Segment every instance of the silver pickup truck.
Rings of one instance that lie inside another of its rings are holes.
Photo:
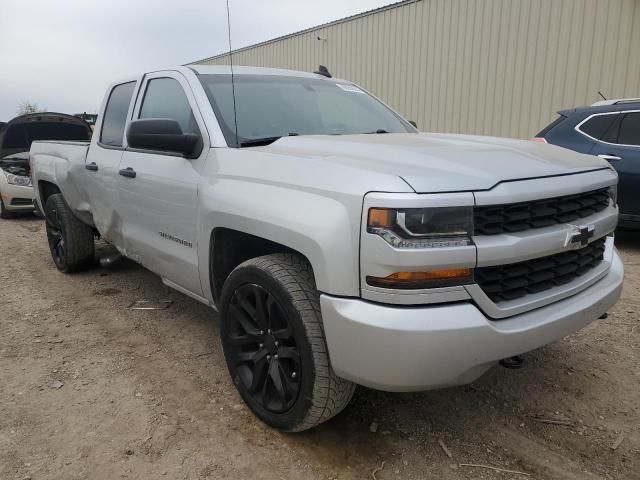
[[[35,142],[30,150],[37,201],[45,213],[49,245],[56,267],[66,273],[90,267],[94,260],[94,240],[99,237],[115,246],[121,253],[159,275],[165,284],[220,311],[220,335],[231,378],[248,407],[264,422],[281,430],[298,431],[313,427],[339,413],[350,400],[356,384],[387,391],[411,391],[470,383],[504,358],[517,367],[516,356],[568,335],[604,315],[620,296],[624,269],[614,245],[613,232],[617,224],[616,173],[604,160],[549,145],[488,137],[421,133],[394,111],[353,83],[319,74],[257,68],[196,66],[152,72],[113,84],[106,94],[91,143]]]

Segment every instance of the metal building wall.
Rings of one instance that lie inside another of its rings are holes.
[[[236,65],[263,66],[311,71],[321,64],[326,65],[334,76],[354,81],[382,99],[409,119],[416,120],[422,131],[468,133],[529,138],[553,119],[557,110],[599,101],[598,90],[608,97],[640,97],[640,0],[410,0],[236,51],[233,60]],[[228,64],[228,54],[196,62],[202,64]]]

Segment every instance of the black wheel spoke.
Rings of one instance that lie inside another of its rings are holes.
[[[280,347],[278,350],[279,359],[291,359],[295,364],[299,364],[300,360],[299,352],[298,352],[297,348],[291,347]]]
[[[259,327],[263,330],[267,330],[269,326],[267,309],[265,299],[265,292],[257,286],[254,286],[253,291],[255,298],[256,306],[255,310],[256,314],[256,320]]]
[[[267,382],[268,362],[265,358],[260,361],[256,363],[252,371],[253,374],[250,386],[248,388],[249,393],[254,394],[259,391],[265,392]]]
[[[297,390],[298,386],[297,382],[294,381],[291,376],[283,367],[281,363],[279,363],[279,368],[285,387],[286,393],[290,396],[294,396]]]
[[[254,344],[256,344],[258,341],[257,337],[248,335],[229,335],[229,341],[235,346],[244,346]]]
[[[283,382],[279,365],[279,361],[275,359],[271,361],[269,368],[269,375],[276,392],[277,396],[280,401],[283,408],[286,407],[286,388]]]
[[[284,340],[290,339],[293,335],[293,331],[288,322],[286,326],[287,327],[272,331],[273,336],[279,339]]]
[[[238,388],[245,391],[260,408],[276,413],[283,413],[290,409],[298,398],[300,390],[301,360],[291,323],[275,296],[258,284],[245,284],[236,289],[227,307],[227,332],[223,338],[228,352],[228,361],[238,373]]]
[[[241,364],[242,363],[256,363],[266,357],[267,353],[263,348],[259,350],[243,352],[236,357],[237,363]]]
[[[240,325],[246,334],[250,336],[256,337],[260,335],[260,330],[256,326],[252,325],[252,321],[248,314],[239,308],[232,304],[229,307],[229,313]]]

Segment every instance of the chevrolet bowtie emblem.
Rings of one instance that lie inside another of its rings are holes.
[[[565,246],[572,244],[579,244],[583,246],[588,245],[589,239],[593,237],[595,233],[595,225],[590,224],[588,225],[578,226],[574,226],[575,230],[567,235],[567,241]]]

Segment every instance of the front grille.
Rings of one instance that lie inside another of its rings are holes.
[[[580,249],[518,263],[497,266],[477,268],[475,272],[475,279],[485,293],[492,301],[497,302],[512,300],[550,289],[556,286],[568,283],[597,266],[603,259],[606,236]]]
[[[571,222],[588,216],[603,210],[609,205],[609,195],[606,188],[584,193],[535,201],[501,205],[483,206],[474,208],[475,235],[492,235],[515,232],[544,227],[556,224]]]
[[[11,202],[11,205],[16,206],[33,205],[33,201],[32,199],[18,198],[13,198]]]

